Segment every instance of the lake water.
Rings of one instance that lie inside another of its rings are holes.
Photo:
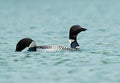
[[[120,25],[120,0],[0,0],[0,47],[0,83],[120,83]],[[88,29],[87,31],[81,32],[78,36],[78,41],[80,44],[81,50],[72,52],[71,51],[51,52],[15,52],[15,47],[17,42],[22,38],[27,37],[31,38],[36,41],[37,45],[61,45],[69,47],[68,36],[68,32],[70,27],[75,24],[78,24]]]

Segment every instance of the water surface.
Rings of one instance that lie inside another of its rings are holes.
[[[1,44],[0,51],[0,83],[58,83],[120,83],[120,55],[119,51],[120,47],[120,17],[120,7],[119,5],[120,1],[116,0],[109,0],[111,1],[105,0],[103,1],[93,0],[53,0],[2,0],[0,2],[0,46]],[[73,52],[68,51],[54,52],[15,52],[15,46],[18,41],[22,38],[27,37],[31,38],[36,41],[37,45],[61,45],[69,47],[68,36],[68,32],[70,27],[75,24],[78,24],[88,29],[87,31],[83,32],[78,35],[78,41],[82,50]]]

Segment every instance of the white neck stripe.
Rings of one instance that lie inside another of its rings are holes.
[[[73,39],[69,39],[70,44],[76,40]]]
[[[33,41],[29,46],[29,48],[34,47],[36,47],[36,43]]]

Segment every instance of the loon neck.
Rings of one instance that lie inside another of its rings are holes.
[[[79,48],[79,45],[76,39],[69,39],[70,44],[71,48],[79,49],[77,48]]]
[[[29,45],[29,47],[28,51],[36,51],[36,47],[37,49],[36,44],[34,41]]]
[[[36,48],[37,47],[32,47],[27,50],[29,51],[37,51]]]

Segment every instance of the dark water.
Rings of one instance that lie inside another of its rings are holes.
[[[103,0],[105,1],[92,0],[52,0],[0,0],[0,47],[0,83],[120,83],[120,52],[119,54],[120,46],[120,41],[119,43],[120,37],[120,4],[119,6],[120,1],[116,0]],[[20,52],[18,53],[14,52],[16,43],[22,38],[27,37],[31,38],[37,42],[37,45],[61,45],[69,47],[68,36],[68,32],[70,27],[75,24],[78,24],[88,29],[86,32],[83,32],[78,35],[78,41],[82,50],[73,52],[68,51],[56,52],[35,52],[31,53],[27,52]]]

